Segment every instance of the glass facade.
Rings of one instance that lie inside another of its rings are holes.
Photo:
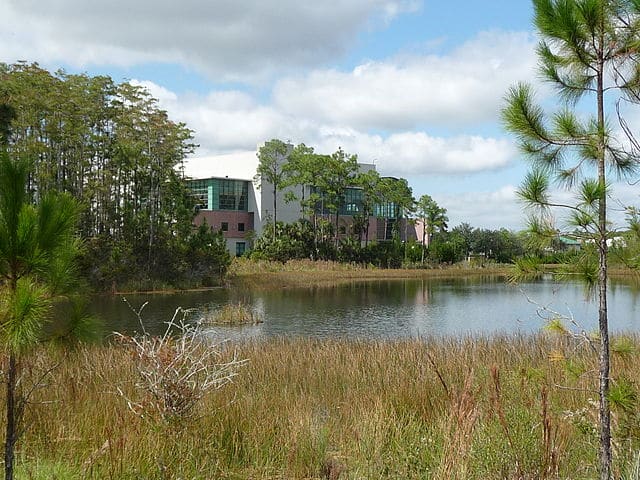
[[[363,211],[363,193],[362,189],[354,188],[347,188],[345,192],[344,198],[344,202],[340,210],[340,215],[356,215]]]
[[[196,205],[203,210],[248,211],[248,203],[249,181],[217,178],[211,178],[202,180],[191,180],[189,184],[192,194],[196,200]],[[361,188],[350,187],[346,189],[341,204],[339,214],[347,216],[361,214],[363,210],[363,192]],[[398,207],[394,202],[384,202],[374,206],[373,216],[380,218],[398,218],[399,214]],[[322,198],[317,204],[317,213],[328,214],[332,213]],[[322,197],[322,191],[311,187],[311,193],[317,193]]]
[[[339,215],[356,215],[363,212],[363,190],[360,188],[350,188],[346,189],[340,209]],[[380,218],[388,218],[395,219],[399,217],[399,208],[394,202],[385,202],[374,205],[372,216]],[[318,205],[317,212],[327,215],[333,213],[327,206],[323,200],[319,200]],[[312,193],[318,193],[322,199],[322,192],[316,189],[312,189]]]
[[[357,215],[363,211],[363,189],[350,187],[345,190],[342,203],[339,210],[339,215]],[[318,203],[317,213],[330,214],[334,212],[329,209],[325,202],[323,194],[321,190],[312,187],[311,192],[319,195],[321,199]]]
[[[229,179],[212,178],[203,180],[193,180],[188,183],[196,202],[197,207],[204,210],[215,210],[248,211],[248,181]]]
[[[389,218],[396,219],[399,215],[398,208],[396,204],[392,202],[388,202],[386,203],[376,204],[374,210],[374,215],[379,218]]]
[[[209,199],[209,189],[207,180],[193,180],[188,183],[192,195],[195,199],[196,207],[199,209],[208,209]]]

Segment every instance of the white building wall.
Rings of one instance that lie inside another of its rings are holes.
[[[278,222],[292,223],[301,218],[302,218],[302,210],[300,202],[302,195],[302,186],[297,186],[286,188],[277,192],[276,205],[276,218]],[[274,204],[273,199],[273,185],[263,180],[258,191],[261,201],[260,217],[263,224],[273,221]],[[288,202],[285,200],[290,193],[294,194],[297,200]]]
[[[254,230],[256,234],[256,238],[262,233],[263,217],[261,210],[262,206],[262,198],[261,191],[257,187],[257,183],[253,178],[249,185],[248,200],[248,212],[254,212]]]

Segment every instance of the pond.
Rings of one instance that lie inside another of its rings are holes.
[[[216,308],[230,302],[247,304],[264,322],[256,325],[210,327],[208,333],[216,338],[240,339],[297,336],[317,338],[384,339],[431,336],[451,336],[529,333],[539,331],[545,323],[539,314],[540,307],[545,307],[575,320],[584,330],[591,331],[597,329],[597,302],[589,298],[580,283],[555,282],[549,279],[515,285],[507,284],[504,278],[475,276],[455,279],[419,279],[357,282],[327,287],[293,288],[270,290],[219,289],[171,294],[138,294],[126,296],[128,304],[119,296],[96,296],[92,302],[92,310],[104,320],[106,332],[118,331],[129,333],[141,330],[135,311],[148,301],[141,314],[146,330],[152,333],[162,333],[177,308]],[[630,281],[611,280],[609,290],[609,314],[611,331],[640,332],[639,310],[640,288]]]

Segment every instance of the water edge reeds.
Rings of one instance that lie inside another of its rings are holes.
[[[135,396],[136,357],[126,345],[82,346],[72,350],[40,349],[28,371],[35,378],[40,367],[57,364],[44,387],[36,391],[24,418],[26,429],[19,443],[18,472],[25,478],[101,479],[106,478],[266,478],[307,479],[311,478],[474,479],[595,478],[597,437],[594,423],[593,394],[589,372],[594,360],[589,352],[564,338],[541,334],[534,336],[389,341],[282,339],[227,345],[228,355],[249,360],[232,382],[202,399],[195,414],[177,422],[134,416],[116,390]],[[614,405],[617,474],[632,470],[640,447],[640,421],[628,406]],[[640,372],[627,355],[614,358],[614,373],[630,385],[640,385]],[[626,342],[637,349],[640,339],[631,336]]]

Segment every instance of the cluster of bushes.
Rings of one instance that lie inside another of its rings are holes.
[[[205,224],[192,231],[183,238],[170,237],[156,243],[152,258],[148,254],[148,246],[141,243],[126,244],[104,236],[92,238],[87,242],[80,260],[81,268],[91,285],[100,290],[129,290],[159,288],[167,286],[179,287],[211,286],[220,284],[226,273],[231,262],[231,257],[227,249],[225,240],[221,232],[213,231]]]
[[[304,220],[299,220],[293,223],[287,224],[280,222],[276,223],[276,232],[275,236],[271,225],[266,226],[261,236],[255,240],[253,248],[248,254],[253,260],[268,260],[286,262],[290,260],[305,259],[337,261],[345,263],[355,263],[365,265],[374,265],[381,268],[401,268],[406,255],[406,245],[398,239],[382,242],[370,241],[365,244],[353,238],[349,237],[342,239],[336,244],[332,224],[323,225],[324,234],[317,237],[310,221]]]
[[[313,225],[308,220],[300,220],[290,224],[277,222],[275,235],[271,224],[267,226],[260,237],[255,240],[253,250],[247,254],[252,258],[258,260],[269,260],[285,262],[294,259],[328,260],[366,265],[372,265],[382,268],[400,268],[404,266],[451,264],[467,260],[470,256],[497,263],[510,263],[526,253],[525,238],[506,229],[492,230],[472,228],[465,223],[448,231],[437,232],[433,235],[429,246],[425,248],[424,257],[422,244],[414,240],[401,241],[398,235],[388,241],[374,241],[364,242],[350,236],[335,243],[331,224],[325,226],[325,235],[321,235],[319,240],[315,240]]]

